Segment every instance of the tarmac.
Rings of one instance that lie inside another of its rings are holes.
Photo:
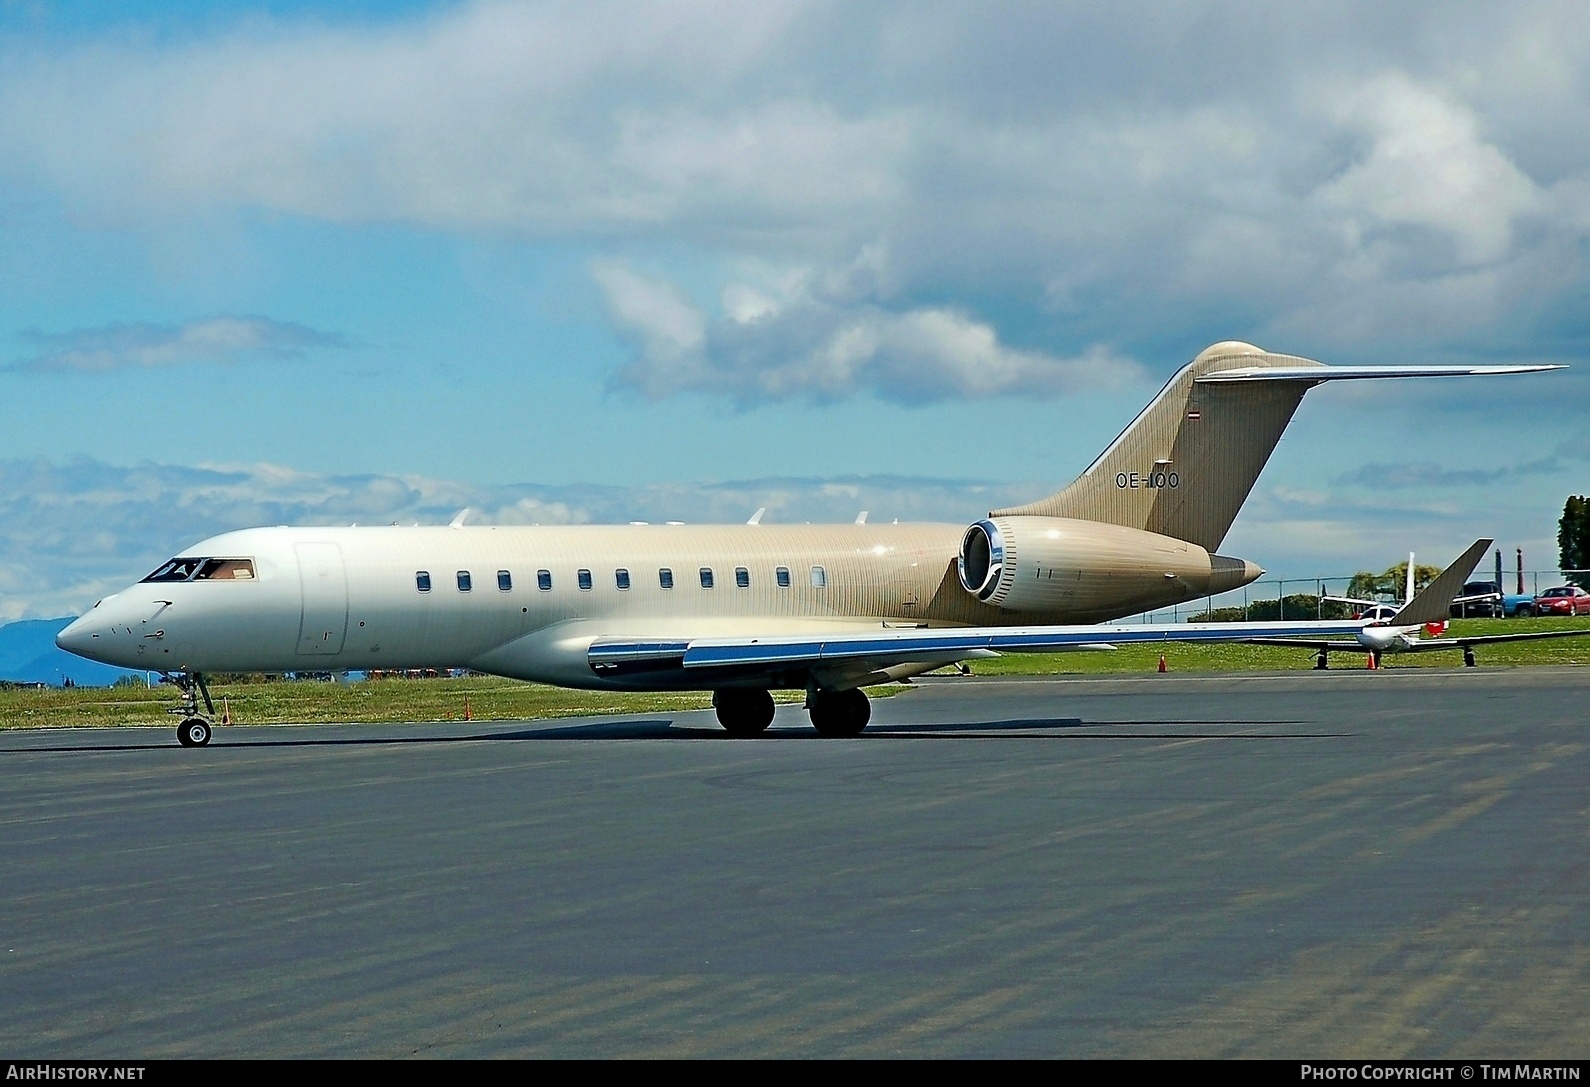
[[[206,749],[181,749],[165,728],[0,732],[0,1055],[17,1058],[304,1057],[904,1057],[1048,1056],[1565,1059],[1590,1057],[1590,669],[1478,669],[1198,677],[943,679],[876,702],[872,727],[857,740],[819,739],[797,707],[782,705],[767,737],[733,741],[704,713],[532,723],[229,727]]]

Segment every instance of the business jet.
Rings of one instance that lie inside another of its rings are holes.
[[[160,672],[181,691],[179,741],[189,747],[210,742],[214,708],[203,676],[214,672],[460,668],[576,688],[711,691],[718,719],[731,736],[760,735],[774,719],[773,689],[803,690],[811,724],[824,736],[857,736],[871,717],[865,687],[1008,651],[1075,651],[1142,642],[1246,641],[1258,637],[1373,636],[1363,621],[1097,625],[1241,587],[1264,573],[1254,562],[1216,552],[1306,390],[1331,380],[1526,373],[1553,366],[1337,367],[1227,341],[1208,348],[1181,370],[1074,483],[1048,497],[965,524],[938,524],[744,525],[489,526],[257,528],[225,533],[186,548],[139,582],[101,601],[57,636],[60,647],[99,662]],[[1444,615],[1451,585],[1445,601],[1419,596],[1399,614],[1403,624],[1423,622],[1426,610]]]

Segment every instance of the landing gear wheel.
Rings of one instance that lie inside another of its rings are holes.
[[[864,692],[857,687],[846,691],[830,691],[814,690],[809,694],[807,708],[813,725],[823,737],[852,737],[860,735],[870,719],[870,704]]]
[[[1315,665],[1313,666],[1315,670],[1329,670],[1327,650],[1321,650],[1317,653]]]
[[[713,703],[719,723],[732,736],[740,738],[753,737],[761,734],[768,728],[774,717],[776,707],[769,691],[756,689],[724,689],[714,692]]]
[[[1477,663],[1471,646],[1463,646],[1463,659],[1465,667],[1475,667]]]
[[[179,742],[182,746],[193,747],[205,746],[210,742],[212,731],[210,724],[202,718],[193,717],[184,720],[178,728],[177,733]]]

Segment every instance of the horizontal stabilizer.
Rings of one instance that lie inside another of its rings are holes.
[[[1396,626],[1414,626],[1446,619],[1453,601],[1485,552],[1494,541],[1480,538],[1475,543],[1399,611],[1390,622]]]
[[[1332,380],[1394,378],[1510,375],[1564,369],[1563,365],[1535,364],[1531,365],[1446,366],[1381,367],[1371,366],[1244,367],[1216,370],[1194,378],[1196,384],[1303,381],[1311,384]]]

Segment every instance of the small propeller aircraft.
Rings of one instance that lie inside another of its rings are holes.
[[[1370,605],[1359,617],[1371,621],[1351,639],[1320,640],[1289,637],[1248,639],[1249,644],[1292,646],[1313,649],[1316,654],[1315,670],[1328,669],[1328,654],[1333,651],[1369,654],[1369,667],[1378,667],[1383,654],[1461,649],[1465,667],[1475,667],[1474,646],[1515,641],[1590,635],[1590,629],[1541,631],[1449,637],[1446,633],[1448,609],[1460,588],[1493,541],[1485,539],[1476,541],[1465,553],[1419,594],[1414,594],[1413,553],[1409,557],[1405,604],[1387,617],[1391,605],[1345,597],[1326,597],[1348,603]]]

